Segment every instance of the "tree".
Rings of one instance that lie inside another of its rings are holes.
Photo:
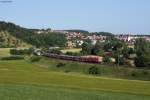
[[[122,50],[122,55],[123,53],[124,58],[129,58],[130,54],[129,52],[129,48],[126,46],[124,46]]]
[[[84,54],[91,54],[92,45],[90,43],[84,42],[82,45],[82,51],[80,51]]]
[[[125,58],[123,56],[122,51],[123,50],[119,49],[118,50],[114,52],[116,64],[119,66],[120,65],[124,65],[125,61]]]
[[[103,61],[105,63],[110,63],[111,61],[111,60],[109,56],[104,56]]]
[[[104,53],[103,48],[103,43],[102,43],[98,41],[97,41],[95,45],[92,49],[91,54],[96,55],[103,56]]]
[[[104,49],[106,52],[113,51],[117,51],[117,50],[122,48],[122,47],[126,44],[121,41],[116,39],[111,39],[113,40],[106,41],[106,43],[104,45]]]
[[[135,59],[135,65],[138,67],[150,67],[150,52],[149,54],[150,50],[150,42],[149,42],[144,39],[140,38],[141,39],[137,39],[134,45],[135,47],[136,55],[137,57]]]

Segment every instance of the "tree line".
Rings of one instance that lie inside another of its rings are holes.
[[[84,42],[82,46],[82,50],[81,53],[85,55],[92,55],[103,56],[103,61],[107,63],[107,65],[110,61],[110,58],[115,58],[115,63],[119,65],[126,65],[128,60],[133,60],[135,65],[135,66],[140,67],[150,67],[150,42],[145,40],[146,39],[140,38],[138,39],[137,39],[133,47],[134,48],[129,47],[125,42],[115,39],[109,40],[105,42],[100,42],[98,41],[94,46],[89,40],[88,42]]]

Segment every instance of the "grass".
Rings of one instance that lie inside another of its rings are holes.
[[[80,52],[82,50],[80,49],[72,48],[74,49],[68,49],[60,50],[64,53],[69,52]]]
[[[42,60],[41,61],[34,63],[29,62],[31,61],[25,60],[0,61],[0,100],[56,100],[150,100],[150,81],[145,81],[135,80],[126,80],[129,79],[141,79],[145,80],[145,78],[148,80],[150,75],[146,72],[145,76],[140,75],[143,75],[143,70],[130,68],[125,68],[111,67],[100,65],[96,65],[99,69],[102,73],[98,76],[99,77],[95,76],[88,75],[88,68],[95,65],[91,64],[87,64],[71,62],[51,59],[46,58],[42,58]],[[58,68],[56,67],[59,62],[65,63],[65,67]],[[0,52],[4,56],[8,55],[9,54],[7,49],[5,50],[0,49],[3,52]],[[133,74],[133,70],[136,76],[132,77],[131,76],[131,71]],[[117,79],[119,78],[126,78],[128,79]]]
[[[150,95],[150,82],[146,81],[134,81],[118,79],[113,78],[97,77],[85,75],[79,75],[71,73],[69,74],[64,74],[66,73],[48,71],[47,69],[37,67],[26,61],[8,61],[10,62],[4,61],[6,62],[0,62],[0,83],[3,84],[15,84],[13,85],[20,84],[32,85],[51,86],[49,87],[53,86],[66,88],[70,88],[82,90],[87,90],[107,91],[116,92],[139,95]]]
[[[7,48],[0,48],[0,57],[10,56],[8,55],[10,55],[9,50],[11,49]]]
[[[43,58],[38,62],[34,64],[43,68],[47,68],[48,70],[60,72],[70,73],[85,74],[89,75],[89,68],[95,66],[98,68],[100,73],[97,76],[109,77],[114,78],[118,78],[136,80],[150,80],[150,70],[146,69],[142,69],[130,68],[120,67],[104,65],[87,64],[83,63],[79,63],[68,61],[59,60],[46,58]],[[62,63],[66,66],[58,67],[56,66],[60,63]]]
[[[149,96],[133,95],[129,94],[115,93],[111,92],[97,91],[90,91],[78,90],[68,89],[52,87],[51,88],[47,87],[36,86],[28,85],[0,85],[0,99],[3,100],[149,100],[150,97]]]

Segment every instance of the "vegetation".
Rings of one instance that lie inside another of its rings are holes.
[[[6,48],[19,47],[27,47],[28,45],[19,39],[15,38],[15,37],[10,35],[7,31],[0,31],[0,48]]]
[[[135,79],[146,80],[150,80],[150,71],[148,70],[130,68],[116,67],[109,67],[104,65],[100,65],[88,64],[72,62],[57,60],[46,58],[41,58],[40,60],[33,63],[28,60],[18,60],[4,61],[0,61],[0,99],[5,100],[11,99],[18,100],[34,99],[39,100],[43,99],[44,100],[50,99],[59,100],[74,100],[78,99],[85,100],[95,100],[99,99],[108,100],[134,100],[149,100],[150,96],[150,89],[148,81],[141,81],[137,80],[133,81],[131,80],[115,79],[118,78]],[[89,75],[89,68],[92,75],[102,76],[101,77],[97,77]],[[105,78],[107,77],[113,77],[111,78]]]
[[[10,56],[10,48],[0,48],[0,58],[3,57]]]
[[[4,57],[0,59],[1,60],[23,60],[25,58],[22,56],[10,56],[8,57]]]
[[[92,46],[92,44],[87,42],[84,42],[82,45],[82,49],[81,53],[85,55],[91,54]]]
[[[139,39],[137,39],[135,43],[135,48],[137,57],[135,59],[135,65],[138,67],[150,67],[150,42],[147,41],[141,38]]]
[[[64,30],[70,32],[75,32],[80,33],[86,35],[90,34],[89,33],[88,31],[84,30]]]
[[[111,60],[109,56],[105,56],[103,57],[103,61],[105,64],[109,64],[111,61]]]
[[[37,56],[32,56],[30,59],[31,62],[37,62],[41,60],[41,57]]]
[[[44,47],[57,46],[64,47],[66,44],[66,38],[64,34],[56,33],[45,33],[39,34],[35,33],[35,30],[33,29],[29,29],[23,28],[12,23],[0,22],[0,31],[6,31],[11,35],[25,42],[33,45],[37,47]]]
[[[59,87],[46,87],[42,86],[24,85],[2,85],[4,84],[0,85],[0,98],[3,100],[10,100],[10,97],[13,100],[47,100],[149,100],[150,97],[149,96],[141,95],[135,95],[116,92],[117,93],[112,92],[102,91],[87,91],[76,89],[68,89]]]
[[[64,53],[67,55],[75,56],[84,55],[92,55],[103,56],[103,63],[108,65],[96,64],[87,64],[85,63],[52,59],[44,57],[35,56],[31,55],[34,51],[32,48],[28,49],[10,49],[10,53],[8,49],[0,49],[0,99],[5,100],[11,99],[14,100],[25,100],[29,99],[44,100],[52,99],[57,100],[74,100],[78,99],[83,100],[97,100],[101,99],[106,100],[150,100],[150,72],[149,68],[144,68],[142,69],[119,67],[113,64],[110,64],[112,57],[115,58],[116,64],[120,66],[126,64],[128,60],[134,60],[137,67],[150,67],[150,43],[143,39],[137,39],[134,46],[134,49],[130,48],[124,43],[121,41],[116,39],[112,39],[113,34],[105,32],[95,33],[92,34],[96,34],[110,37],[105,43],[97,42],[94,46],[91,41],[87,39],[83,44],[81,49],[76,50],[73,52],[57,49],[53,49],[49,50],[49,47],[65,47],[66,43],[66,37],[64,34],[56,33],[50,33],[50,29],[46,30],[41,34],[37,34],[38,29],[29,29],[23,28],[12,23],[0,22],[0,47],[20,47],[25,42],[31,44],[35,46],[45,48],[42,50],[48,51],[51,53],[60,54]],[[70,30],[70,32],[76,31],[74,32],[89,33],[82,30]],[[135,59],[130,57],[131,54],[135,54]],[[45,31],[49,31],[45,33]],[[24,56],[28,56],[25,58]]]
[[[92,66],[94,67],[89,68],[89,74],[96,75],[100,74],[99,70],[96,66]]]
[[[113,99],[117,99],[113,96],[117,96],[117,94],[121,94],[125,96],[123,100],[136,95],[139,100],[143,100],[138,97],[141,97],[149,99],[150,91],[150,87],[149,85],[150,83],[146,81],[134,81],[117,79],[111,78],[100,77],[81,75],[83,74],[76,74],[70,73],[66,74],[59,72],[53,72],[49,70],[49,68],[42,67],[38,67],[38,65],[33,64],[27,61],[21,60],[23,61],[0,61],[0,75],[1,81],[0,79],[0,84],[5,84],[4,86],[0,87],[0,91],[3,90],[0,95],[6,99],[5,93],[7,92],[10,97],[11,97],[17,93],[21,93],[20,96],[22,97],[26,95],[27,97],[26,90],[26,89],[30,89],[27,87],[31,85],[33,85],[33,87],[31,86],[31,91],[29,90],[28,92],[32,99],[36,96],[34,94],[36,90],[36,87],[34,89],[34,86],[38,86],[37,88],[41,88],[39,93],[48,93],[42,90],[47,88],[47,92],[48,91],[53,88],[54,88],[52,92],[56,93],[58,91],[62,88],[62,91],[67,91],[64,93],[68,94],[68,92],[70,93],[68,89],[71,89],[73,93],[73,91],[78,91],[78,95],[82,97],[82,93],[87,93],[85,96],[89,94],[86,92],[88,91],[92,91],[88,93],[91,94],[89,98],[94,94],[97,92],[100,96],[99,98],[101,98],[104,96],[100,95],[102,93],[106,93],[107,96],[110,93],[112,93],[112,96],[109,96]],[[13,92],[10,92],[13,87],[16,88]],[[24,85],[19,87],[17,87],[17,86],[20,85]],[[20,88],[24,88],[23,90],[21,89],[20,91]],[[56,94],[52,96],[56,97]],[[85,100],[89,100],[86,97]],[[16,97],[16,99],[20,98]],[[53,91],[56,90],[56,92]],[[10,83],[10,88],[9,86]],[[24,93],[26,94],[21,94]]]
[[[81,48],[77,49],[79,48],[74,48],[70,49],[66,49],[60,50],[64,53],[68,52],[79,53],[82,49]]]
[[[108,36],[112,36],[113,37],[115,35],[109,32],[93,32],[95,33],[90,33],[96,35]]]
[[[73,73],[84,74],[89,75],[89,69],[94,66],[97,68],[100,73],[97,74],[97,76],[98,76],[102,77],[101,76],[105,77],[116,78],[126,79],[135,80],[150,80],[150,71],[147,69],[139,69],[127,67],[119,67],[116,65],[100,65],[90,64],[80,63],[69,61],[59,60],[47,58],[43,58],[38,62],[34,63],[34,64],[39,66],[43,68],[47,68],[52,71],[62,72],[66,73],[65,72]],[[131,75],[134,70],[137,74],[137,76],[133,76]],[[145,73],[149,73],[148,74],[144,74],[145,70],[147,72]],[[62,67],[58,67],[59,65],[63,65]]]
[[[35,51],[31,48],[29,49],[10,49],[10,54],[13,55],[30,55]]]

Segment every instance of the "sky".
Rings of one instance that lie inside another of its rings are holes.
[[[1,2],[1,1],[5,1],[4,0],[0,0],[0,16],[0,20],[3,21],[12,22],[18,25],[28,28],[43,28],[62,29],[60,30],[67,29],[80,29],[87,30],[91,32],[101,32],[99,31],[111,32],[115,34],[150,34],[150,0],[12,0],[12,2]]]

